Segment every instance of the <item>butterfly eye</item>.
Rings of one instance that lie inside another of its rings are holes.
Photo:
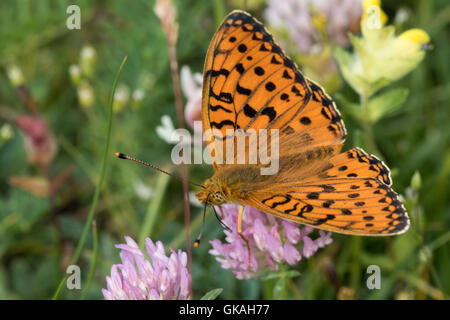
[[[215,204],[219,205],[225,202],[226,200],[224,195],[219,191],[215,191],[212,195],[212,199],[214,203]]]

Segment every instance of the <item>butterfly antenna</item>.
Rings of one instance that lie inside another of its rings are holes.
[[[205,204],[203,212],[203,217],[201,229],[198,236],[197,237],[193,244],[194,247],[197,248],[199,247],[201,238],[204,228],[206,217],[206,210],[208,202],[209,196],[208,194],[207,201],[206,199]]]
[[[122,153],[116,152],[115,155],[118,158],[123,159],[130,160],[137,163],[144,165],[153,169],[166,174],[181,181],[183,181],[183,179],[182,178],[178,176],[161,169],[158,167],[148,163],[141,160],[136,159],[127,155]],[[194,182],[189,181],[187,182],[193,185],[203,187],[201,184],[194,183]]]

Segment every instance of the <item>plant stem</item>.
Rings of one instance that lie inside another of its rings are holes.
[[[355,236],[350,239],[351,243],[350,244],[352,258],[352,262],[350,266],[350,285],[355,291],[355,295],[357,298],[359,291],[361,281],[362,273],[361,260],[360,260],[363,244],[363,239],[359,236]]]
[[[182,98],[179,75],[179,70],[176,51],[176,42],[168,35],[166,36],[169,54],[172,79],[174,91],[175,102],[178,126],[178,128],[183,129],[185,128],[184,123],[184,116]],[[185,163],[181,163],[181,172],[184,201],[184,213],[186,233],[186,248],[188,259],[188,270],[191,274],[192,264],[191,242],[190,237],[190,212],[189,189],[188,181],[189,181],[188,169]],[[192,288],[190,288],[191,292],[191,298],[192,296]]]
[[[369,98],[368,94],[364,93],[360,93],[360,101],[362,112],[364,116],[364,119],[362,123],[363,126],[366,143],[367,151],[371,154],[376,154],[378,153],[371,124],[370,119],[370,117],[368,105]]]
[[[81,295],[81,300],[84,300],[86,296],[93,279],[95,272],[97,264],[98,252],[98,235],[97,228],[95,220],[94,220],[92,225],[93,239],[93,252],[91,264],[87,280]]]
[[[106,137],[105,148],[102,162],[100,172],[99,180],[95,190],[95,192],[89,214],[84,226],[81,236],[70,264],[75,265],[78,261],[85,243],[91,226],[94,219],[96,210],[99,200],[100,192],[106,169],[106,165],[108,157],[110,140],[112,125],[112,120],[113,112],[112,108],[113,104],[114,96],[119,78],[123,68],[127,60],[128,56],[125,56],[122,62],[116,75],[114,80],[109,102],[109,108],[108,123],[106,133]],[[54,300],[58,299],[61,290],[68,276],[66,275],[61,281],[52,299]]]

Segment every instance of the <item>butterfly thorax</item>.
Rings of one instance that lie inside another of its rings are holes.
[[[265,177],[259,174],[259,169],[246,165],[235,165],[233,166],[229,166],[217,171],[212,177],[208,179],[202,184],[203,188],[195,195],[200,202],[206,202],[213,205],[219,205],[225,203],[241,203],[238,201],[246,198],[251,191],[249,187],[250,185],[254,186]]]

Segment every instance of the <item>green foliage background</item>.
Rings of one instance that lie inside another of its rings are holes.
[[[114,76],[125,54],[130,57],[119,81],[134,89],[145,74],[151,74],[155,83],[147,90],[141,109],[128,108],[114,115],[111,150],[125,152],[175,171],[170,161],[171,147],[157,136],[155,130],[163,114],[176,118],[165,36],[153,11],[154,1],[77,1],[82,13],[82,30],[68,30],[65,26],[69,1],[6,0],[0,2],[0,105],[9,107],[21,114],[26,112],[7,76],[7,68],[14,64],[22,68],[27,86],[38,103],[40,113],[57,139],[59,151],[52,164],[51,175],[55,176],[69,166],[74,165],[75,171],[51,202],[11,186],[7,181],[10,176],[38,175],[40,171],[28,164],[22,135],[16,127],[13,139],[0,146],[0,299],[46,299],[52,296],[72,255],[87,216],[99,172],[107,121],[107,102]],[[374,127],[377,145],[393,173],[394,189],[404,195],[414,173],[418,170],[422,179],[417,204],[409,204],[409,211],[416,207],[411,230],[404,235],[390,238],[363,238],[334,235],[334,243],[307,260],[303,259],[295,268],[302,273],[297,278],[239,281],[227,270],[223,270],[210,254],[207,241],[193,251],[193,276],[194,298],[199,298],[213,288],[224,288],[220,299],[335,299],[341,286],[352,288],[355,297],[362,299],[392,299],[406,296],[415,299],[448,298],[450,293],[450,203],[449,198],[450,154],[449,142],[450,72],[449,64],[450,50],[449,35],[450,7],[445,0],[383,1],[383,8],[392,18],[399,7],[409,7],[413,15],[404,28],[421,27],[430,34],[434,47],[416,70],[393,86],[409,88],[410,94],[403,106]],[[147,235],[174,248],[184,248],[184,227],[181,185],[177,180],[162,181],[158,174],[146,168],[117,160],[111,156],[96,218],[99,240],[98,265],[86,298],[102,299],[101,289],[113,263],[119,263],[119,250],[113,247],[127,234],[138,240],[145,217],[152,213],[149,201],[138,199],[133,184],[139,180],[162,191],[162,202]],[[218,24],[228,11],[239,6],[220,0],[186,1],[175,1],[180,29],[178,55],[180,65],[189,65],[193,71],[201,72],[207,47]],[[96,102],[89,115],[78,105],[76,88],[69,81],[68,66],[78,62],[80,49],[90,43],[97,51],[98,58],[95,78],[92,83],[96,96]],[[382,272],[382,289],[367,290],[365,269],[372,264],[380,265]],[[91,234],[81,256],[82,286],[86,280],[93,254]],[[212,214],[207,219],[204,240],[223,237],[222,229]],[[349,134],[345,149],[355,145],[358,126],[341,107]],[[200,182],[211,175],[212,169],[205,166],[190,166],[191,180]],[[192,207],[192,237],[199,231],[200,208]],[[81,292],[62,289],[62,298],[78,299]],[[342,85],[338,94],[357,100],[350,88]],[[256,9],[253,14],[261,18],[261,11]],[[0,118],[0,125],[7,121]]]

